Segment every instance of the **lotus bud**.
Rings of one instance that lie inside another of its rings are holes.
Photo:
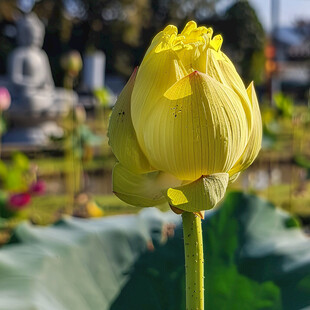
[[[212,37],[213,33],[212,28],[198,27],[192,20],[179,35],[176,26],[169,25],[154,38],[139,68],[135,71],[119,97],[112,112],[108,131],[109,143],[118,161],[113,171],[113,190],[119,198],[130,204],[144,207],[157,205],[167,201],[176,212],[190,211],[203,216],[201,211],[213,208],[224,196],[228,183],[236,179],[240,172],[248,167],[255,159],[260,149],[262,131],[260,113],[253,83],[246,89],[232,62],[221,50],[223,40],[221,36]]]

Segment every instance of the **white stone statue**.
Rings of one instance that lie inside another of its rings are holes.
[[[9,117],[16,128],[23,126],[28,130],[28,136],[25,137],[30,143],[41,140],[48,135],[58,135],[60,129],[54,121],[58,117],[68,112],[69,108],[76,104],[78,100],[77,94],[75,92],[55,87],[51,72],[50,64],[46,53],[42,48],[45,33],[45,29],[43,24],[34,13],[30,13],[19,20],[17,24],[17,40],[18,46],[12,53],[9,58],[8,65],[8,71],[9,89],[12,96],[12,104],[8,114]],[[13,130],[11,137],[4,137],[5,143],[8,138],[15,141],[17,137]],[[43,131],[40,134],[36,129]]]

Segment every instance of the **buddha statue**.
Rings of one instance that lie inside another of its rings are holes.
[[[8,112],[8,116],[14,127],[25,127],[30,136],[25,138],[39,140],[46,139],[48,135],[59,135],[60,128],[56,125],[55,120],[60,116],[68,112],[69,108],[76,104],[78,100],[77,94],[75,92],[55,87],[47,54],[42,48],[45,33],[45,29],[43,24],[33,12],[21,18],[17,23],[17,41],[18,47],[13,51],[9,57],[8,66],[8,71],[9,89],[12,96],[12,105]],[[43,131],[41,133],[36,132],[36,128]],[[6,136],[3,140],[8,140]],[[36,141],[40,144],[43,142]],[[45,138],[41,135],[44,134]]]

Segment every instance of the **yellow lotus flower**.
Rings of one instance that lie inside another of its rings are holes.
[[[170,25],[155,36],[139,68],[135,70],[119,97],[111,116],[108,133],[110,145],[118,161],[113,171],[113,190],[118,197],[128,203],[139,206],[153,206],[168,201],[171,206],[186,211],[197,212],[211,208],[224,196],[229,179],[233,180],[254,161],[261,147],[262,130],[260,113],[253,83],[246,89],[233,64],[221,50],[222,36],[212,37],[212,28],[198,27],[192,20],[179,35],[175,26]]]

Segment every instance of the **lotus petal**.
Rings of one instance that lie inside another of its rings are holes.
[[[181,181],[165,173],[157,171],[145,174],[136,174],[132,172],[117,162],[113,170],[113,191],[117,197],[129,204],[140,207],[149,207],[158,205],[167,202],[162,192],[170,186],[177,186],[181,184]]]
[[[197,212],[211,209],[216,206],[219,201],[224,197],[228,183],[229,179],[229,175],[225,173],[212,174],[214,175],[205,176],[193,182],[179,187],[173,188],[169,188],[165,193],[167,199],[170,205],[184,211],[191,212]]]
[[[174,175],[179,179],[191,181],[198,179],[202,176],[222,172],[228,172],[239,158],[243,152],[249,137],[247,118],[240,99],[231,89],[205,74],[196,71],[175,83],[153,107],[152,112],[144,122],[143,139],[144,151],[152,166],[158,170],[165,171]]]
[[[242,155],[238,161],[234,166],[229,173],[231,176],[239,172],[244,170],[250,166],[253,162],[257,156],[261,148],[262,138],[262,124],[261,115],[253,81],[247,89],[247,92],[251,102],[253,110],[253,126],[248,143]]]
[[[120,163],[127,167],[130,170],[137,173],[145,173],[154,170],[149,163],[142,151],[138,143],[135,131],[134,130],[131,119],[131,95],[135,80],[137,70],[135,70],[129,80],[125,87],[119,96],[111,115],[110,119],[108,132],[109,142],[114,154]]]

